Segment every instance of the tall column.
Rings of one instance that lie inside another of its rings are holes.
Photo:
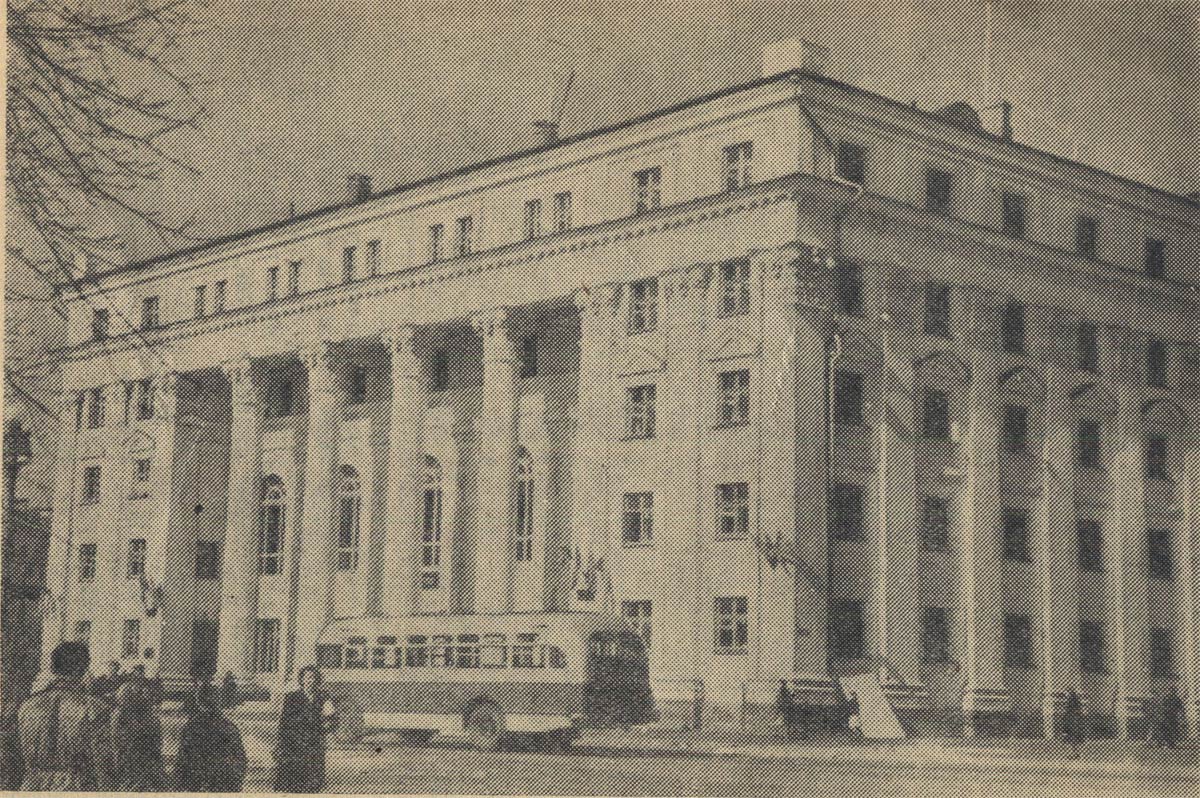
[[[509,310],[501,308],[473,317],[472,323],[483,342],[483,380],[480,425],[480,523],[477,527],[475,581],[475,611],[480,612],[503,612],[511,609],[513,597],[513,544],[514,476],[517,444],[518,420],[517,384],[518,352],[510,330]]]
[[[221,577],[221,603],[219,619],[218,674],[232,672],[239,681],[251,680],[253,672],[253,645],[258,587],[258,540],[262,469],[262,404],[252,374],[252,364],[248,358],[223,364],[222,368],[231,385],[231,441],[228,483],[227,524],[224,538]]]
[[[64,390],[59,403],[59,428],[50,539],[46,571],[46,591],[43,596],[42,665],[33,689],[38,689],[51,679],[50,655],[65,633],[66,606],[70,593],[69,587],[76,565],[72,560],[73,525],[72,518],[77,492],[77,449],[79,433],[76,427],[76,391]]]
[[[1192,738],[1200,738],[1200,442],[1196,441],[1198,420],[1193,415],[1186,449],[1184,455],[1185,481],[1181,483],[1186,510],[1180,533],[1182,539],[1181,552],[1182,604],[1180,608],[1184,682],[1181,696],[1187,703],[1187,715]]]
[[[1047,369],[1042,475],[1036,524],[1041,587],[1042,662],[1044,675],[1043,730],[1048,740],[1054,737],[1056,716],[1061,712],[1067,689],[1080,690],[1079,647],[1079,588],[1073,456],[1075,431],[1075,415],[1070,404],[1067,365],[1060,356],[1051,361]],[[1060,330],[1047,338],[1056,341],[1071,340]]]
[[[334,557],[335,545],[333,515],[334,472],[337,465],[337,440],[339,404],[337,386],[332,367],[329,342],[323,342],[301,353],[308,372],[308,426],[304,475],[304,494],[298,534],[296,580],[292,588],[295,596],[289,667],[283,673],[293,672],[314,660],[316,639],[332,616]]]
[[[966,734],[974,734],[980,717],[1009,711],[1010,700],[1004,680],[1002,607],[1000,601],[1000,548],[996,537],[1001,515],[999,447],[1000,427],[996,398],[999,390],[1000,356],[994,349],[991,306],[984,295],[976,298],[976,323],[981,339],[972,342],[969,399],[969,430],[963,465],[966,473],[965,489],[960,502],[959,525],[963,542],[961,563],[965,637],[965,691],[963,703]]]
[[[161,677],[185,675],[187,669],[182,666],[183,652],[191,641],[187,638],[172,639],[178,635],[191,633],[172,627],[185,612],[190,599],[165,586],[169,571],[168,559],[177,569],[180,560],[191,560],[193,553],[190,544],[180,547],[171,529],[178,517],[182,486],[178,485],[175,466],[177,448],[181,444],[179,407],[180,377],[176,372],[166,372],[155,377],[153,383],[154,435],[155,439],[153,481],[150,492],[154,502],[154,521],[148,535],[145,577],[149,586],[161,591],[161,604],[154,613],[147,613],[143,620],[143,648],[154,649],[157,666],[151,672]],[[172,647],[171,653],[167,653],[167,645]]]
[[[382,568],[372,565],[367,574],[382,573],[382,584],[370,587],[365,606],[368,614],[384,614],[395,617],[411,614],[415,610],[419,579],[422,525],[421,501],[425,454],[423,436],[425,410],[428,402],[426,380],[422,363],[414,350],[415,327],[404,326],[384,336],[391,358],[392,394],[388,446],[387,515]]]

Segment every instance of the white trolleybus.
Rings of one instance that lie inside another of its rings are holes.
[[[476,747],[490,749],[519,736],[540,745],[558,747],[569,743],[582,729],[643,724],[657,719],[649,684],[647,654],[641,638],[622,618],[594,613],[533,613],[523,614],[352,618],[335,620],[326,627],[317,644],[316,660],[346,732],[395,730],[421,741],[438,732],[464,732]]]

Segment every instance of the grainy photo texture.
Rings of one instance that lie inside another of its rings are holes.
[[[1029,0],[602,2],[512,3],[351,0],[7,0],[3,561],[0,789],[21,792],[785,796],[1197,796],[1200,709],[1200,6],[1193,2],[1064,3]]]

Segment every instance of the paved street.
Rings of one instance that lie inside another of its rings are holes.
[[[1036,762],[988,761],[978,755],[954,761],[921,761],[908,751],[889,760],[886,751],[865,758],[822,749],[790,756],[644,751],[579,746],[566,754],[516,752],[482,753],[441,745],[427,748],[384,748],[379,751],[331,752],[328,790],[336,792],[466,794],[640,795],[823,796],[911,796],[952,795],[958,798],[1005,796],[1119,796],[1123,798],[1173,796],[1196,798],[1198,785],[1196,768],[1124,761]],[[269,771],[258,768],[247,777],[246,791],[270,789]]]

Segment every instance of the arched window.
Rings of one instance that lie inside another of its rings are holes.
[[[423,507],[421,589],[436,589],[440,583],[443,490],[441,466],[436,459],[427,455],[425,461]]]
[[[528,561],[532,559],[533,541],[533,513],[534,483],[531,458],[527,450],[523,447],[518,450],[517,463],[516,561]]]
[[[269,475],[263,478],[261,485],[260,529],[259,534],[259,574],[275,575],[281,573],[282,543],[285,532],[286,514],[285,494],[282,481],[278,476]]]
[[[339,497],[338,566],[338,570],[355,570],[358,566],[361,522],[361,484],[358,473],[354,468],[348,465],[343,465],[340,470]]]

